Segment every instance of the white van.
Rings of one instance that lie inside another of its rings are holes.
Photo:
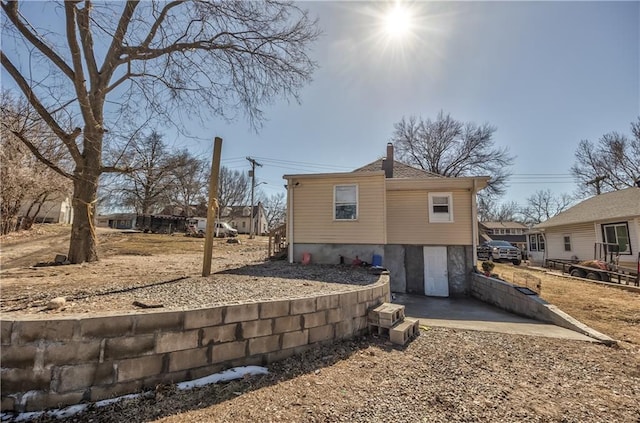
[[[238,235],[238,231],[232,227],[226,222],[222,222],[216,221],[216,225],[214,229],[214,235],[217,237],[235,237]],[[204,234],[206,230],[207,218],[195,218],[190,218],[188,221],[188,225],[193,228],[194,232]]]
[[[216,222],[215,231],[215,235],[218,237],[235,237],[238,235],[238,231],[230,226],[227,222]]]

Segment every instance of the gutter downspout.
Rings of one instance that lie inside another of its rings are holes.
[[[292,180],[287,180],[287,197],[288,201],[287,214],[287,224],[286,233],[288,244],[288,261],[291,265],[293,262],[293,250],[294,252],[293,243],[294,238],[293,229],[293,219],[294,215],[293,210],[293,191]]]
[[[477,188],[477,181],[474,177],[473,182],[473,186],[471,192],[472,218],[472,258],[473,268],[477,270],[477,254],[478,232],[477,202],[476,198]]]

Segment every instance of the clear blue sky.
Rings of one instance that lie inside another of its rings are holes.
[[[231,125],[215,121],[197,132],[204,137],[223,136],[223,164],[231,168],[249,170],[249,164],[243,157],[250,155],[265,164],[256,173],[267,195],[284,190],[281,176],[286,173],[348,171],[382,157],[396,122],[404,116],[415,115],[434,118],[440,109],[463,121],[488,122],[497,126],[496,145],[507,146],[516,157],[509,189],[503,200],[522,203],[537,190],[548,188],[555,192],[573,192],[575,185],[569,174],[575,149],[581,139],[597,140],[604,133],[615,130],[629,134],[630,123],[640,114],[640,2],[419,2],[410,4],[416,15],[416,30],[411,37],[389,41],[380,36],[379,20],[389,3],[341,2],[306,2],[300,4],[318,16],[324,35],[311,53],[320,66],[311,84],[302,91],[302,104],[280,102],[265,110],[268,120],[259,134],[252,133],[243,120]],[[194,148],[207,149],[207,141]]]
[[[312,83],[301,91],[301,104],[281,100],[264,109],[267,120],[259,134],[251,131],[244,119],[230,124],[214,117],[205,127],[199,122],[185,122],[188,131],[202,140],[184,139],[167,131],[167,140],[210,159],[213,136],[223,137],[223,166],[245,171],[251,167],[245,157],[252,156],[264,165],[255,172],[266,196],[284,191],[282,174],[349,171],[382,157],[396,122],[409,115],[434,118],[441,109],[459,120],[496,125],[495,141],[498,146],[507,146],[516,158],[509,189],[502,201],[516,201],[521,204],[535,191],[548,188],[557,193],[574,191],[575,185],[568,172],[580,139],[596,140],[607,131],[629,132],[629,125],[640,113],[640,2],[407,2],[413,13],[413,31],[405,37],[390,40],[384,36],[380,25],[391,2],[302,2],[298,4],[318,17],[324,34],[310,53],[320,66]],[[46,13],[43,22],[52,19]],[[36,10],[45,8],[31,4]]]

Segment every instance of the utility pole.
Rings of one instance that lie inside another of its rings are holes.
[[[249,171],[249,175],[252,179],[251,184],[251,204],[250,225],[250,239],[254,239],[254,200],[255,178],[255,170],[256,166],[262,167],[262,165],[249,156],[245,158],[250,162],[253,170]]]
[[[211,265],[214,233],[216,212],[219,208],[217,197],[218,197],[218,184],[220,164],[222,144],[222,138],[215,136],[211,172],[209,183],[209,198],[207,212],[207,222],[206,226],[204,251],[203,268],[202,276],[209,276],[211,272]]]
[[[601,189],[600,182],[602,182],[605,178],[606,180],[606,175],[602,176],[599,176],[585,183],[587,185],[595,185],[596,191],[596,195],[600,195],[601,193]]]

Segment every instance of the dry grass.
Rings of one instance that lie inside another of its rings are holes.
[[[53,261],[55,254],[66,254],[68,250],[71,226],[59,224],[34,225],[31,230],[12,233],[0,237],[0,265],[2,269],[31,266],[39,262]],[[204,252],[204,238],[185,237],[182,233],[176,233],[172,235],[162,234],[129,233],[105,228],[97,228],[98,244],[98,253],[100,258],[127,255],[145,256],[171,254],[188,254]],[[240,235],[239,239],[245,250],[263,249],[266,257],[268,237],[258,237],[250,240],[247,235]],[[217,253],[223,254],[237,250],[237,245],[227,243],[227,238],[215,238],[214,243],[214,248]]]
[[[525,272],[541,279],[541,298],[558,307],[573,317],[599,331],[624,342],[640,346],[640,293],[631,292],[590,282],[583,281],[573,278],[558,276],[521,266],[517,267],[505,264],[496,264],[495,272],[508,281],[513,281],[518,272]]]

